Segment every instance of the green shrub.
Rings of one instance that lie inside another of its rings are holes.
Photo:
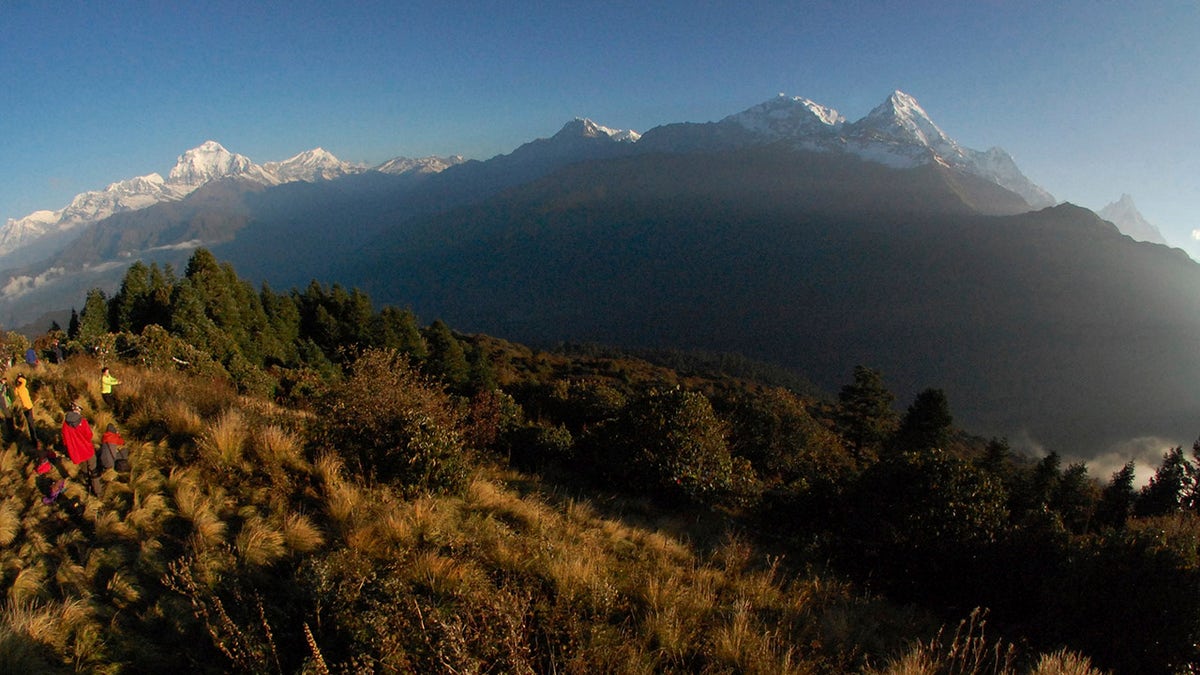
[[[589,459],[597,469],[617,480],[624,486],[694,503],[709,504],[728,498],[733,484],[733,464],[726,442],[724,424],[716,417],[710,402],[703,394],[675,388],[667,391],[654,390],[628,404],[613,422],[603,425],[589,441]]]
[[[460,415],[447,394],[438,386],[415,370],[404,355],[394,350],[372,349],[366,351],[352,364],[350,376],[320,399],[317,406],[318,421],[314,430],[314,439],[320,446],[339,452],[346,460],[348,465],[366,479],[394,484],[412,491],[455,491],[465,484],[468,464],[460,426]]]

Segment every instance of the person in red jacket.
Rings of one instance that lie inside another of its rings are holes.
[[[120,473],[129,473],[128,451],[125,446],[125,442],[118,432],[116,426],[110,423],[102,435],[99,451],[99,461],[104,470],[113,469]]]
[[[102,486],[97,468],[97,462],[95,450],[93,443],[93,433],[87,420],[82,416],[80,408],[77,404],[72,404],[68,407],[62,426],[62,438],[68,454],[73,463],[81,467],[81,473],[87,482],[92,493],[97,496],[101,496]]]

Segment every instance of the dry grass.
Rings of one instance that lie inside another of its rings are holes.
[[[247,461],[244,451],[250,437],[249,425],[242,413],[234,409],[230,409],[220,416],[202,436],[200,445],[201,457],[216,469],[233,469],[245,471],[254,469]]]
[[[290,469],[297,469],[304,466],[303,455],[303,444],[301,438],[294,433],[276,425],[268,425],[257,430],[254,436],[253,447],[260,465]]]
[[[89,614],[84,600],[69,600],[55,603],[43,604],[10,601],[6,603],[0,617],[0,672],[11,673],[47,673],[64,671],[59,656],[73,649],[72,640],[77,638],[81,628],[88,624]]]
[[[315,551],[325,545],[325,537],[320,528],[315,525],[311,519],[301,513],[290,513],[284,517],[281,530],[283,540],[288,549],[296,553],[309,553]]]
[[[263,520],[255,518],[245,522],[235,539],[235,545],[241,560],[246,564],[257,567],[265,567],[279,560],[286,554],[287,550],[283,533]]]
[[[1103,671],[1094,668],[1088,658],[1063,649],[1053,653],[1042,655],[1034,669],[1030,673],[1030,675],[1103,675]]]
[[[13,495],[0,503],[0,580],[8,601],[0,626],[0,672],[104,671],[97,664],[110,643],[131,654],[149,627],[179,626],[164,652],[201,639],[236,636],[266,635],[264,656],[274,649],[270,635],[302,635],[309,648],[283,672],[352,672],[368,663],[407,672],[703,672],[786,673],[859,671],[865,659],[902,653],[879,672],[1001,672],[1011,664],[1011,650],[983,637],[981,620],[902,652],[894,637],[921,633],[911,613],[855,596],[850,587],[810,574],[799,575],[757,551],[750,540],[730,538],[710,550],[680,534],[693,524],[646,507],[539,494],[535,483],[518,474],[483,471],[459,495],[406,498],[385,485],[368,486],[347,477],[343,459],[330,451],[307,463],[300,417],[265,400],[237,398],[220,385],[122,366],[121,406],[135,467],[128,484],[112,483],[103,501],[86,499],[83,517],[39,504],[37,477],[13,445],[0,450],[0,486]],[[361,563],[313,567],[330,573],[335,605],[370,584],[373,595],[346,609],[354,628],[338,625],[325,605],[314,615],[292,598],[280,598],[271,619],[254,615],[250,583],[345,554]],[[46,374],[47,407],[70,395],[98,400],[98,365],[82,360],[82,367]],[[1086,659],[1062,652],[1044,657],[1035,672],[1095,673]],[[169,586],[183,559],[203,604]],[[170,652],[139,666],[151,671],[170,670],[181,658]],[[353,645],[362,661],[343,661],[350,631],[369,637]],[[188,655],[227,653],[215,642]],[[229,663],[213,664],[213,669],[238,669]],[[106,411],[93,415],[102,429]]]
[[[204,431],[204,421],[192,405],[187,401],[176,399],[169,399],[161,403],[160,409],[156,411],[150,410],[156,413],[161,419],[167,431],[174,436],[180,437],[199,438]]]
[[[4,501],[0,506],[0,546],[10,546],[21,532],[21,509],[15,497]]]
[[[28,604],[38,600],[44,592],[44,582],[46,578],[46,569],[40,565],[36,565],[20,569],[8,591],[9,600],[15,605]]]

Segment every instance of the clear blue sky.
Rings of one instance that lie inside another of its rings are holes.
[[[0,0],[0,219],[64,206],[74,194],[132,176],[169,170],[180,153],[210,138],[258,162],[279,160],[319,145],[345,160],[373,164],[400,155],[460,154],[483,159],[552,133],[574,116],[587,116],[606,126],[642,130],[669,122],[717,120],[782,92],[811,98],[857,120],[896,88],[914,95],[946,133],[977,150],[997,145],[1008,150],[1029,177],[1060,199],[1097,209],[1127,192],[1172,243],[1200,258],[1200,244],[1190,234],[1200,227],[1200,2],[784,2],[534,3],[498,2],[134,2],[70,3]]]

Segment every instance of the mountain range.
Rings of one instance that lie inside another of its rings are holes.
[[[366,289],[376,301],[412,307],[424,319],[539,344],[567,341],[734,352],[800,371],[828,391],[835,391],[858,363],[878,367],[902,397],[925,387],[943,387],[965,428],[1092,457],[1131,439],[1153,437],[1188,442],[1200,396],[1191,385],[1200,375],[1190,342],[1200,330],[1199,267],[1180,251],[1122,234],[1128,219],[1062,204],[1026,177],[1006,151],[967,149],[944,133],[913,98],[897,90],[862,119],[850,123],[835,110],[801,97],[779,96],[715,122],[666,124],[639,134],[576,118],[556,133],[485,161],[451,158],[397,159],[370,170],[346,164],[318,148],[282,162],[258,165],[211,142],[183,154],[165,181],[152,173],[81,200],[92,205],[9,222],[0,241],[25,242],[8,249],[9,278],[0,289],[0,317],[15,326],[51,310],[79,306],[88,287],[114,288],[133,259],[180,265],[194,247],[205,245],[247,277],[280,288],[306,285],[311,278]]]

